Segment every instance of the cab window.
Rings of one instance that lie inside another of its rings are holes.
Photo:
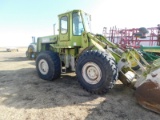
[[[60,27],[61,29],[60,30],[62,34],[63,34],[67,33],[68,29],[68,20],[67,16],[63,16],[62,18],[61,16],[60,24],[61,22]]]
[[[84,27],[83,27],[81,15],[80,16],[79,12],[75,12],[77,13],[73,13],[73,35],[81,35],[84,30]]]

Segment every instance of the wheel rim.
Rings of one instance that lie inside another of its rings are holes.
[[[42,58],[39,62],[38,67],[39,67],[39,71],[44,75],[46,75],[48,73],[49,69],[49,67],[47,61],[43,59]]]
[[[97,64],[92,62],[88,62],[83,66],[82,71],[82,75],[85,81],[90,84],[96,84],[100,81],[102,77],[102,73],[101,70]]]
[[[140,59],[139,55],[134,52],[131,53],[135,56],[130,55],[127,57],[128,61],[129,63],[130,61],[131,67],[136,67],[138,64],[136,60],[135,59],[136,57],[136,59],[140,61]],[[135,58],[134,58],[134,57],[135,57]]]

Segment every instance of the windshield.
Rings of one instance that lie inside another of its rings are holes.
[[[91,26],[90,15],[86,13],[83,12],[82,14],[84,21],[85,28],[87,32],[91,32]]]
[[[74,12],[73,15],[73,21],[72,19],[73,23],[72,22],[73,25],[73,35],[81,35],[84,30],[84,28],[81,16],[79,12]]]

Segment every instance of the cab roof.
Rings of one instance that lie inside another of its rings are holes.
[[[58,16],[60,16],[70,13],[75,12],[79,12],[77,11],[82,12],[82,10],[78,9],[74,9],[76,10],[68,11],[64,13],[59,14]]]

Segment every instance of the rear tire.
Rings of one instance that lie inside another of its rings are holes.
[[[51,81],[60,77],[61,73],[61,70],[60,59],[57,53],[55,53],[50,51],[47,51],[40,53],[37,58],[36,61],[36,69],[39,76],[41,78],[45,80]]]
[[[28,51],[26,51],[26,52],[26,56],[28,59],[29,55]]]
[[[89,51],[85,52],[79,57],[76,68],[76,72],[78,80],[78,81],[83,88],[88,91],[95,94],[100,94],[107,93],[109,89],[111,89],[114,85],[115,82],[118,78],[118,70],[116,65],[115,62],[112,57],[107,54],[103,52],[97,51]]]

